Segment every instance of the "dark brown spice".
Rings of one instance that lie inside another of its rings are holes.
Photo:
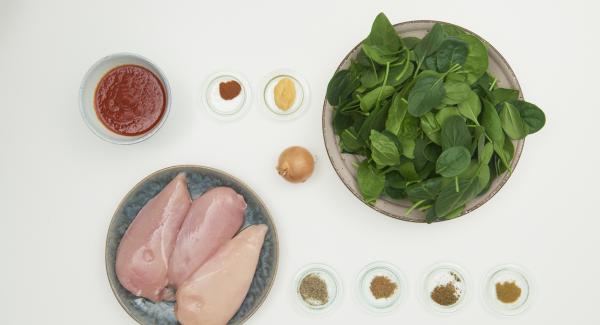
[[[320,278],[317,274],[311,273],[304,277],[300,283],[299,292],[304,301],[312,305],[318,306],[326,304],[329,300],[327,286],[324,280]]]
[[[456,282],[461,282],[461,278],[459,277],[457,273],[453,272],[450,272],[450,273],[454,278]]]
[[[455,304],[458,300],[460,296],[456,288],[452,282],[450,282],[444,285],[437,285],[431,293],[431,299],[440,305],[445,306],[449,306]]]
[[[388,277],[384,276],[377,276],[372,279],[370,286],[370,290],[373,296],[377,299],[388,298],[392,296],[395,292],[397,288],[397,284],[389,279]]]
[[[225,82],[221,82],[219,85],[219,92],[221,97],[225,100],[229,100],[233,99],[239,95],[241,91],[241,86],[238,82],[234,80],[232,80]]]
[[[504,303],[513,303],[518,300],[521,295],[522,289],[516,285],[514,281],[510,282],[496,283],[496,291],[497,299]]]

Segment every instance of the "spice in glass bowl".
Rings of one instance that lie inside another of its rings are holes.
[[[290,120],[299,117],[309,103],[309,90],[308,85],[304,79],[295,72],[284,70],[275,71],[266,76],[264,83],[263,94],[263,102],[268,112],[273,113],[271,116],[281,120]]]
[[[228,72],[219,72],[209,77],[205,83],[202,96],[203,103],[210,113],[221,119],[232,120],[242,116],[245,111],[250,107],[250,88],[248,82],[239,74]]]
[[[283,111],[287,111],[294,104],[296,97],[296,88],[293,80],[288,77],[284,77],[279,80],[275,86],[274,91],[274,98],[276,106]]]
[[[507,281],[503,282],[499,282],[495,284],[496,291],[496,295],[497,299],[503,303],[508,304],[514,303],[520,298],[522,290],[514,281]]]
[[[307,303],[313,306],[321,306],[326,304],[329,300],[328,290],[326,282],[320,277],[314,273],[310,273],[302,279],[298,290],[303,300]]]
[[[455,304],[458,300],[460,296],[458,293],[456,288],[452,282],[449,282],[444,285],[437,285],[431,293],[431,299],[438,304],[444,306],[450,306]]]
[[[222,99],[227,100],[231,100],[237,97],[240,93],[242,89],[240,83],[239,83],[235,80],[228,80],[230,81],[220,82],[219,85],[219,92]]]
[[[435,311],[444,313],[453,312],[462,306],[466,296],[467,285],[465,281],[465,272],[459,266],[449,263],[441,263],[434,266],[425,279],[425,287],[424,296],[429,304]]]
[[[371,280],[370,287],[370,291],[374,298],[379,299],[385,299],[389,298],[394,295],[397,289],[398,285],[389,278],[385,276],[376,276]]]

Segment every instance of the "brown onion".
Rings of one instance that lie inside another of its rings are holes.
[[[293,146],[286,149],[280,154],[277,167],[277,170],[280,175],[288,181],[294,183],[300,183],[305,181],[312,175],[314,168],[314,159],[311,153],[305,148],[297,146]]]

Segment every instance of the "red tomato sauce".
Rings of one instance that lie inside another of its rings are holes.
[[[166,110],[166,96],[163,84],[154,73],[143,67],[135,65],[123,65],[114,68],[105,74],[97,85],[94,102],[97,115],[101,122],[109,129],[118,134],[126,136],[134,136],[146,133],[158,124]]]

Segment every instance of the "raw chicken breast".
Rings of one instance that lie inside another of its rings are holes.
[[[139,212],[127,230],[119,245],[116,260],[116,274],[121,284],[134,295],[144,297],[154,301],[159,301],[163,290],[168,283],[168,263],[176,242],[177,234],[191,205],[191,199],[187,187],[185,174],[181,173],[176,176],[164,189],[148,202]]]
[[[169,263],[168,275],[170,284],[176,288],[182,283],[222,246],[231,239],[240,228],[243,222],[246,205],[244,198],[229,187],[215,187],[194,200],[177,237],[177,242]]]
[[[265,224],[249,226],[222,247],[186,281],[177,290],[175,311],[177,319],[184,325],[224,325],[232,318],[241,305],[250,287],[256,268],[265,236],[268,229]]]

